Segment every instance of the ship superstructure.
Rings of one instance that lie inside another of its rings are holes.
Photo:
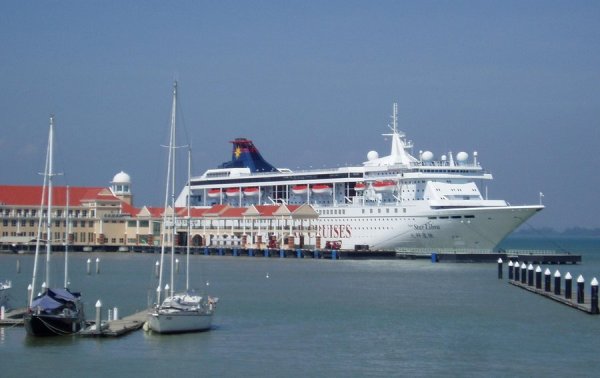
[[[352,249],[356,246],[368,246],[372,249],[426,248],[491,250],[512,231],[535,213],[543,209],[543,205],[512,206],[503,200],[490,200],[483,196],[477,183],[492,180],[492,175],[484,170],[477,160],[477,151],[470,160],[467,152],[458,152],[455,157],[451,152],[436,161],[431,151],[420,151],[417,158],[411,154],[412,144],[397,127],[397,104],[394,103],[390,133],[384,135],[392,138],[391,154],[381,157],[374,151],[368,153],[367,160],[358,166],[294,171],[282,168],[276,168],[263,159],[251,140],[240,138],[234,140],[231,160],[214,169],[207,170],[202,176],[191,179],[191,184],[183,189],[177,201],[178,206],[184,204],[189,194],[193,206],[206,207],[221,204],[240,207],[280,203],[292,205],[310,204],[320,215],[314,223],[314,233],[326,241],[340,241],[342,248]]]

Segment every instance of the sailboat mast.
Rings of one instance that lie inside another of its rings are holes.
[[[69,215],[69,187],[67,184],[66,189],[66,200],[65,219],[66,223],[65,232],[65,255],[64,276],[64,288],[68,288],[68,263],[69,241],[70,222]]]
[[[44,171],[42,174],[44,178],[39,210],[38,215],[38,225],[36,243],[35,251],[34,264],[31,285],[31,291],[29,297],[29,306],[31,306],[34,297],[36,292],[36,282],[40,249],[41,240],[42,234],[42,226],[44,218],[43,211],[45,203],[46,195],[47,183],[47,179],[49,159],[49,142],[48,144],[45,162]]]
[[[48,193],[46,234],[47,232],[46,255],[46,288],[50,288],[50,259],[52,244],[51,242],[52,238],[52,206],[53,188],[52,184],[53,176],[53,115],[50,118],[49,146],[49,150],[48,179]]]
[[[190,201],[191,191],[191,148],[188,148],[188,190],[186,206],[187,208],[187,223],[186,258],[186,292],[189,291],[189,265],[190,251],[191,225]]]
[[[171,241],[171,274],[170,295],[173,296],[174,292],[174,264],[175,244],[176,226],[175,222],[176,220],[175,197],[175,147],[176,127],[177,83],[175,80],[173,94],[173,101],[171,119],[171,131],[169,152],[171,156],[170,159],[172,164],[171,169],[172,172],[170,193],[171,197],[172,218]]]

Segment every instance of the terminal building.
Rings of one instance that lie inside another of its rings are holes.
[[[46,235],[47,210],[42,204],[43,186],[0,185],[0,250],[33,251],[39,235],[42,243],[50,239],[55,249],[67,245],[74,250],[131,250],[159,248],[164,239],[165,245],[172,245],[170,239],[172,222],[164,222],[165,213],[163,208],[146,206],[134,208],[131,178],[126,172],[118,172],[108,187],[53,187],[52,225],[53,235]],[[253,248],[293,246],[319,248],[320,240],[312,223],[319,216],[310,205],[258,205],[247,207],[234,207],[227,205],[216,205],[211,207],[191,208],[189,214],[187,208],[176,208],[175,237],[175,246],[185,246],[189,242],[193,247],[210,246],[238,246],[244,248]],[[169,220],[174,209],[168,208],[167,213]]]

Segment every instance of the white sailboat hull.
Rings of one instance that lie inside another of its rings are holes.
[[[174,333],[197,332],[209,330],[212,324],[212,312],[208,312],[200,310],[160,310],[152,312],[148,315],[148,328],[154,332],[161,333]]]

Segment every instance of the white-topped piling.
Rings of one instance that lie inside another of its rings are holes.
[[[548,268],[544,271],[545,281],[544,289],[546,292],[550,292],[551,290],[551,272]]]
[[[565,276],[565,291],[564,295],[566,299],[571,299],[572,297],[572,277],[570,273],[568,271],[567,274]]]
[[[116,307],[114,307],[113,310],[113,320],[119,320],[118,308]]]
[[[561,274],[558,268],[554,274],[554,294],[556,295],[560,295],[561,291]]]
[[[159,272],[160,264],[158,260],[155,263],[155,277],[158,278],[159,276]]]
[[[97,300],[96,305],[95,303],[96,313],[96,322],[95,320],[96,327],[96,331],[99,332],[101,331],[101,314],[102,304],[100,300]]]
[[[514,264],[514,280],[518,282],[519,280],[520,282],[520,266],[518,261],[517,260]]]
[[[100,259],[98,258],[96,258],[96,274],[99,274],[100,272]]]
[[[577,303],[582,304],[583,304],[585,300],[584,291],[584,281],[585,283],[584,277],[580,274],[577,279]]]
[[[521,271],[521,283],[523,283],[525,284],[527,280],[527,266],[524,261],[521,265],[520,269]]]
[[[503,277],[503,262],[502,258],[499,258],[497,262],[498,262],[498,279],[502,279]]]
[[[536,282],[536,289],[541,289],[542,287],[542,270],[540,265],[537,265],[536,270],[535,268]]]
[[[591,305],[590,312],[593,314],[598,314],[600,311],[599,312],[598,301],[598,282],[596,278],[594,277],[591,282]]]
[[[20,259],[17,259],[16,262],[16,272],[19,273],[20,273],[21,270]]]
[[[509,260],[508,267],[508,279],[511,280],[512,280],[514,276],[513,273],[513,264],[512,260]]]
[[[528,286],[534,286],[534,268],[532,264],[530,263],[527,268],[528,272]]]
[[[91,260],[92,259],[88,258],[86,264],[86,271],[89,276],[91,273]]]

